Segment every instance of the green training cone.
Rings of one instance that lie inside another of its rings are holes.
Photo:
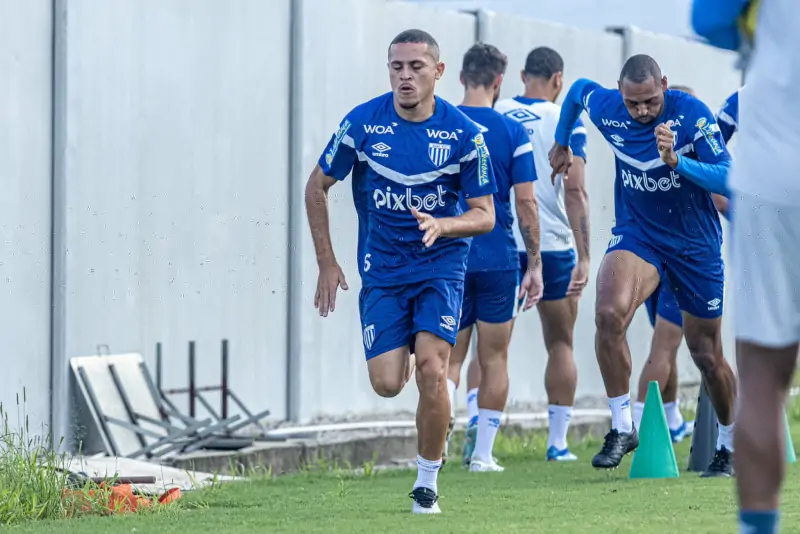
[[[639,434],[639,445],[634,453],[628,477],[632,479],[651,478],[677,478],[679,474],[676,458],[668,427],[664,410],[658,382],[652,380],[649,384]]]
[[[784,412],[785,433],[786,449],[786,460],[789,464],[797,462],[796,454],[793,442],[791,435],[788,417],[785,410]]]

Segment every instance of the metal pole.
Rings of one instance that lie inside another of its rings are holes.
[[[161,342],[156,342],[156,387],[159,393],[161,392],[162,388],[162,346]]]
[[[189,341],[189,359],[188,363],[189,379],[189,414],[193,419],[195,416],[195,397],[196,393],[195,388],[195,341]]]
[[[715,453],[718,431],[718,422],[716,413],[707,392],[705,382],[702,380],[699,394],[689,459],[688,466],[688,471],[701,472],[707,469]]]
[[[221,416],[223,420],[228,418],[228,355],[229,357],[228,348],[228,339],[222,339],[222,350],[221,361],[222,369],[221,392]]]

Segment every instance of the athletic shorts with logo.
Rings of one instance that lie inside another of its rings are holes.
[[[560,300],[566,297],[573,270],[576,265],[576,255],[574,249],[559,251],[541,251],[542,264],[543,294],[541,301],[549,301]],[[520,251],[519,255],[520,261],[519,279],[521,283],[528,266],[528,253]],[[518,306],[522,306],[525,300],[525,296],[518,301]]]
[[[724,288],[724,263],[719,249],[705,254],[683,254],[671,252],[663,248],[656,248],[636,227],[624,227],[615,229],[606,254],[618,251],[628,251],[654,266],[658,271],[662,284],[668,284],[680,310],[684,311],[695,317],[709,319],[721,317],[723,310]]]
[[[683,326],[681,310],[667,280],[663,280],[650,297],[645,301],[645,305],[651,325],[655,327],[656,317],[659,316],[663,319],[680,327]]]
[[[417,333],[424,331],[429,332],[445,340],[451,345],[455,345],[460,319],[464,289],[464,282],[460,280],[433,279],[410,285],[405,285],[390,287],[363,287],[359,296],[359,306],[362,328],[363,343],[367,360],[392,350],[408,345],[414,353],[414,340]]]
[[[518,292],[519,280],[518,270],[481,271],[469,272],[465,276],[463,304],[460,329],[471,327],[478,321],[486,323],[501,324],[513,319],[516,315],[516,297]]]

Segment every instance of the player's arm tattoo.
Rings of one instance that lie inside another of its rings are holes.
[[[590,261],[590,231],[588,194],[585,185],[585,163],[583,159],[575,156],[565,181],[565,206],[574,237],[579,261]]]
[[[328,190],[337,182],[333,178],[326,176],[317,164],[312,172],[306,185],[305,194],[305,202],[308,220],[315,248],[318,263],[336,263],[330,234],[328,204]]]
[[[516,185],[515,188],[515,206],[520,232],[521,233],[528,257],[528,265],[532,267],[538,267],[541,261],[540,248],[540,233],[538,211],[538,204],[534,192],[533,183]]]

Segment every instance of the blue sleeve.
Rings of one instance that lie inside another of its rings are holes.
[[[593,81],[583,78],[575,81],[570,88],[562,104],[560,116],[555,135],[555,141],[562,146],[568,146],[570,137],[577,124],[581,113],[584,109],[588,109],[588,101],[591,93],[597,89],[602,89],[602,86]]]
[[[706,163],[679,156],[677,165],[675,171],[682,176],[686,177],[704,189],[712,193],[717,193],[730,199],[730,195],[727,185],[727,177],[731,162],[727,160],[716,163]]]
[[[721,133],[722,137],[726,144],[728,143],[738,128],[738,93],[734,93],[725,103],[718,113],[717,116],[717,120]]]
[[[511,163],[511,185],[536,181],[538,178],[535,167],[532,144],[524,127],[520,124],[515,122],[513,125],[513,151]]]
[[[460,185],[462,194],[465,199],[493,194],[497,191],[495,176],[488,148],[482,134],[475,129],[469,141],[463,145],[460,163]]]
[[[723,116],[718,116],[718,123],[722,138],[727,145],[733,135],[736,131],[736,127],[735,123],[731,123],[726,120]]]
[[[581,157],[585,162],[587,159],[586,147],[587,145],[587,130],[582,121],[583,120],[578,119],[576,126],[572,131],[569,144],[570,147],[574,156]]]
[[[706,39],[708,43],[716,47],[735,51],[739,49],[741,44],[741,39],[738,20],[750,0],[693,0],[691,19],[693,30],[700,36]]]
[[[351,172],[357,160],[357,155],[354,137],[355,134],[352,117],[352,112],[343,119],[336,132],[332,136],[325,149],[317,162],[325,175],[340,181],[345,179]]]

